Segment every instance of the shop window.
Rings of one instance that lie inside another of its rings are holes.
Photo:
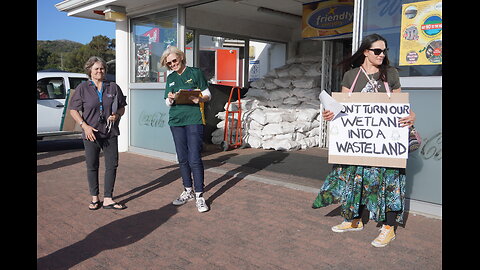
[[[244,39],[221,36],[199,35],[199,67],[203,72],[206,78],[210,83],[215,84],[235,86],[243,87],[245,83],[253,81],[262,78],[272,69],[285,65],[286,61],[286,44],[262,40],[248,40],[249,48],[245,48],[246,40]],[[244,74],[246,65],[248,65],[248,73]]]
[[[141,90],[137,90],[131,91],[130,102],[129,106],[131,106],[130,119],[130,142],[131,146],[145,149],[175,154],[175,149],[173,139],[168,125],[169,113],[169,107],[167,107],[163,101],[164,91]]]
[[[195,34],[193,30],[186,30],[185,33],[185,49],[184,51],[186,55],[186,64],[187,66],[194,67],[194,59],[195,49],[194,51],[195,45]]]
[[[408,16],[413,16],[410,14],[402,14],[402,5],[410,3],[419,3],[425,1],[417,1],[395,0],[389,1],[379,0],[364,1],[363,24],[363,28],[362,37],[375,33],[380,35],[387,39],[389,49],[388,54],[391,63],[389,64],[398,68],[401,77],[424,76],[442,76],[442,64],[408,65],[400,65],[400,57],[405,58],[405,55],[400,55],[401,37],[402,33],[401,24],[403,15]],[[440,62],[441,60],[441,33],[436,40],[431,44],[437,48],[440,52]],[[424,49],[416,50],[420,53],[428,53],[429,43]],[[441,15],[441,1],[440,5],[436,7]],[[420,15],[420,12],[425,15],[427,11],[419,11],[419,17],[424,15]]]
[[[248,81],[250,82],[264,77],[267,73],[275,68],[285,65],[286,61],[286,43],[280,43],[274,42],[255,40],[250,40],[249,45],[249,72]]]
[[[65,86],[63,78],[59,77],[57,78],[47,78],[41,79],[37,81],[37,99],[64,99],[65,97]]]
[[[131,20],[132,29],[133,55],[134,60],[132,62],[134,65],[132,82],[137,83],[141,83],[158,82],[162,83],[166,82],[167,72],[166,68],[160,66],[160,59],[163,52],[169,45],[177,46],[177,22],[176,9],[135,18]]]
[[[221,36],[199,35],[199,67],[203,72],[206,78],[210,83],[222,85],[237,86],[243,87],[245,55],[244,50],[245,44],[245,40],[239,39],[228,38]]]

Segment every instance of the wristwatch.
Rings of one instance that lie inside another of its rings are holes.
[[[80,128],[84,122],[83,119],[79,124]]]

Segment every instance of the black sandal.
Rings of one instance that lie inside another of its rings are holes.
[[[105,205],[104,204],[103,209],[107,209],[122,210],[128,208],[124,205],[119,203],[113,203],[109,205]],[[114,207],[117,206],[116,205],[121,207]]]
[[[88,206],[89,210],[98,210],[100,208],[101,204],[101,202],[99,201],[95,202],[90,202],[91,205],[95,205],[94,206],[93,208],[91,208],[89,204],[89,208]]]

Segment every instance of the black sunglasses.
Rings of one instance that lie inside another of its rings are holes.
[[[376,48],[377,49],[366,49],[372,51],[373,51],[375,55],[379,55],[383,52],[385,56],[388,50],[388,48],[385,48],[384,50]]]
[[[173,63],[177,63],[178,60],[176,59],[172,59],[172,61],[166,62],[166,65],[169,66]]]

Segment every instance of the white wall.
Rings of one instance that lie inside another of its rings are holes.
[[[127,104],[130,103],[130,93],[128,85],[128,68],[129,64],[128,43],[128,21],[122,21],[120,22],[116,22],[116,29],[115,33],[116,37],[116,82],[120,87],[125,95],[127,96]],[[119,127],[120,129],[120,135],[118,138],[118,148],[119,152],[124,152],[128,151],[129,142],[128,137],[129,139],[129,106],[127,105],[126,108],[125,113],[121,119]]]
[[[259,64],[255,64],[258,69],[256,73],[251,71],[254,65],[249,64],[250,74],[250,80],[252,81],[255,79],[263,78],[269,71],[275,68],[282,66],[286,63],[286,56],[287,52],[284,50],[286,49],[284,44],[267,42],[253,41],[251,40],[249,45],[255,47],[255,58],[248,60],[257,60]]]
[[[291,40],[293,35],[291,29],[279,26],[266,24],[267,23],[260,24],[254,21],[244,20],[236,18],[232,21],[232,18],[227,15],[222,15],[205,12],[198,13],[193,9],[187,9],[186,24],[188,28],[192,28],[207,29],[211,31],[216,31],[226,33],[230,33],[236,35],[247,36],[254,38],[287,42]]]

